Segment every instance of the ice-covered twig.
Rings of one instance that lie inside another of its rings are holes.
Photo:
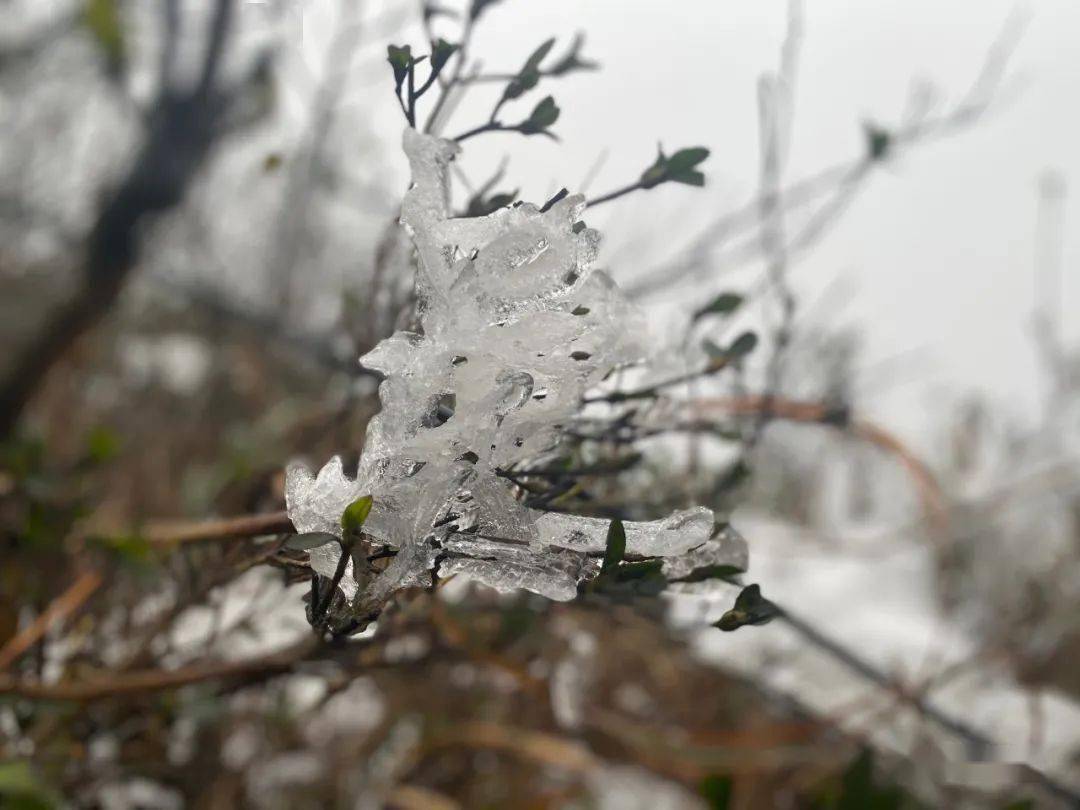
[[[354,554],[339,585],[353,617],[375,615],[383,602],[399,588],[429,584],[433,573],[465,575],[502,590],[524,588],[560,601],[574,597],[579,583],[595,575],[604,546],[607,521],[532,510],[517,500],[502,471],[528,462],[555,448],[575,420],[587,391],[620,365],[640,360],[646,353],[644,320],[607,274],[592,268],[600,236],[579,220],[585,204],[581,195],[568,195],[541,209],[525,202],[476,218],[452,218],[448,201],[448,167],[460,148],[454,143],[407,129],[403,138],[414,180],[404,199],[401,220],[417,251],[416,289],[420,332],[396,332],[360,360],[386,377],[379,389],[382,411],[370,422],[356,477],[346,477],[340,459],[334,458],[315,476],[297,466],[287,472],[288,514],[299,532],[338,532],[341,513],[355,498],[371,493],[375,505],[363,528],[371,547],[384,547],[395,552],[389,567],[375,572]],[[715,520],[708,509],[678,511],[664,520],[626,524],[629,554],[666,557],[695,554],[745,567],[745,548],[736,534],[713,537]],[[341,552],[336,543],[311,550],[312,567],[325,578],[334,575]]]

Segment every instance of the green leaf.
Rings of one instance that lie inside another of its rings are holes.
[[[309,532],[291,536],[284,542],[282,548],[295,551],[308,551],[333,542],[338,542],[339,538],[333,534],[325,532]]]
[[[465,217],[479,217],[484,216],[511,205],[518,197],[521,189],[517,189],[508,193],[497,193],[485,199],[481,193],[474,195],[470,200],[465,213]]]
[[[747,625],[762,625],[768,623],[781,614],[781,610],[773,603],[762,596],[760,586],[755,583],[743,588],[737,597],[732,609],[728,611],[713,625],[726,632],[730,632]]]
[[[581,58],[580,52],[584,42],[584,35],[579,32],[575,37],[567,52],[561,59],[548,69],[547,74],[551,76],[560,76],[573,71],[596,70],[599,66],[595,62]]]
[[[120,451],[121,441],[118,435],[108,427],[98,426],[91,431],[86,440],[86,455],[88,460],[95,464],[101,464],[109,461],[116,457]]]
[[[123,27],[117,0],[87,0],[83,14],[84,24],[91,34],[102,51],[111,69],[118,69],[124,62],[126,51]]]
[[[558,120],[560,111],[552,96],[547,96],[539,102],[533,110],[528,119],[519,126],[519,130],[526,135],[538,134],[545,131]]]
[[[750,476],[752,471],[744,459],[740,458],[734,462],[722,476],[715,487],[716,493],[725,493],[734,490],[743,484]]]
[[[705,800],[710,810],[729,810],[733,793],[733,781],[731,777],[713,774],[704,778],[701,783],[699,792]]]
[[[459,45],[447,42],[446,40],[440,38],[432,43],[432,50],[430,58],[430,63],[432,71],[437,74],[442,70],[455,52],[459,49]]]
[[[838,800],[831,804],[837,810],[901,810],[901,808],[916,806],[916,802],[896,784],[882,783],[875,779],[874,754],[870,749],[863,749],[842,775]]]
[[[489,6],[493,5],[501,0],[473,0],[469,14],[470,18],[475,21]]]
[[[601,575],[610,571],[622,561],[625,554],[626,540],[625,529],[621,520],[613,519],[607,532],[605,552],[601,568]]]
[[[643,188],[648,189],[665,182],[673,182],[701,187],[705,185],[705,175],[695,168],[709,156],[709,149],[702,147],[696,147],[681,149],[669,157],[663,153],[662,147],[658,147],[658,155],[654,163],[643,172],[639,181]]]
[[[867,156],[871,161],[877,162],[887,159],[890,155],[893,143],[893,137],[889,131],[866,121],[863,125],[866,142]]]
[[[720,347],[708,338],[702,340],[702,347],[711,360],[709,371],[717,371],[726,367],[730,364],[739,361],[754,350],[758,342],[757,335],[751,331],[743,332],[729,347]]]
[[[98,544],[117,556],[123,563],[136,566],[145,566],[153,559],[154,551],[152,543],[146,538],[140,535],[116,535],[96,538]]]
[[[694,170],[690,170],[676,175],[671,175],[668,179],[669,181],[699,187],[705,186],[705,175],[699,171]]]
[[[496,194],[489,198],[488,205],[492,211],[502,208],[510,206],[517,198],[520,190],[516,190],[512,192]]]
[[[370,512],[373,504],[373,499],[371,495],[365,495],[350,504],[344,511],[341,518],[341,524],[344,535],[355,534],[360,531]]]
[[[538,47],[530,56],[527,60],[521,72],[523,73],[539,71],[540,64],[552,48],[555,42],[555,38],[549,38]]]
[[[48,787],[43,784],[25,760],[13,760],[0,763],[0,807],[12,810],[51,810],[59,805],[58,799]]]
[[[536,86],[540,78],[540,63],[554,45],[555,39],[551,38],[543,43],[532,53],[516,76],[506,86],[503,96],[503,101],[515,99],[519,97]]]
[[[692,321],[696,321],[708,315],[721,315],[726,316],[730,315],[739,309],[744,301],[744,297],[736,293],[725,292],[718,295],[710,302],[696,311],[693,316]]]
[[[640,179],[640,184],[646,189],[651,188],[663,182],[666,178],[666,174],[667,158],[664,154],[661,146],[658,146],[658,155],[654,163],[643,172]]]
[[[39,784],[27,761],[18,760],[0,763],[0,795],[10,795],[18,793],[27,793],[36,791]]]
[[[425,23],[438,16],[445,16],[452,19],[457,18],[461,15],[452,8],[432,2],[426,2],[423,7],[422,12]]]
[[[674,175],[682,174],[694,168],[708,157],[710,153],[708,149],[703,147],[693,147],[679,150],[672,155],[667,159],[667,170],[669,174]]]
[[[738,336],[733,343],[727,348],[727,355],[733,359],[740,359],[750,354],[756,347],[758,343],[758,336],[752,331],[747,331]]]
[[[407,76],[409,68],[413,61],[410,45],[399,46],[389,45],[387,49],[388,56],[387,61],[391,65],[395,81],[395,91],[400,93],[401,87]]]

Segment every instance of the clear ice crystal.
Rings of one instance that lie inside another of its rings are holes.
[[[403,200],[401,223],[416,249],[419,333],[399,332],[379,343],[360,363],[385,375],[379,389],[382,411],[371,420],[355,479],[345,475],[340,458],[333,457],[316,476],[296,465],[287,470],[286,498],[289,515],[299,532],[336,532],[345,507],[363,494],[373,494],[374,506],[363,530],[377,542],[398,551],[391,565],[360,588],[349,567],[341,586],[347,597],[375,605],[399,588],[428,583],[436,565],[441,575],[460,574],[501,590],[526,589],[558,601],[574,598],[578,584],[596,573],[609,521],[528,510],[496,472],[550,453],[579,411],[583,396],[616,366],[641,359],[646,354],[644,320],[607,274],[589,267],[597,254],[600,234],[578,222],[586,203],[581,195],[567,196],[545,211],[525,202],[479,218],[453,218],[449,212],[448,168],[459,148],[456,144],[407,129],[403,141],[414,179]],[[628,554],[671,557],[677,570],[694,563],[674,561],[719,554],[711,511],[700,508],[680,511],[658,521],[626,524]],[[311,551],[313,569],[332,577],[341,551],[332,544]]]

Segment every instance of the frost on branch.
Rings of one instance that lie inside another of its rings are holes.
[[[373,494],[375,504],[363,530],[373,543],[397,554],[382,572],[357,571],[356,559],[350,560],[340,586],[357,614],[374,611],[399,588],[429,583],[436,567],[441,575],[461,574],[501,590],[523,588],[559,601],[573,598],[581,581],[595,575],[605,544],[608,521],[531,510],[515,499],[511,485],[498,471],[524,465],[552,450],[575,419],[585,393],[617,366],[644,356],[644,322],[606,273],[590,270],[600,236],[578,220],[585,203],[581,196],[566,197],[544,212],[525,202],[480,218],[452,218],[448,209],[448,165],[459,148],[453,143],[407,130],[404,139],[414,181],[403,202],[401,220],[419,255],[416,286],[421,333],[398,332],[360,359],[362,364],[386,375],[379,389],[382,410],[370,423],[356,479],[347,478],[336,456],[314,477],[301,467],[289,468],[286,494],[290,517],[299,532],[338,532],[343,509],[360,495]],[[727,534],[712,539],[714,520],[708,508],[679,511],[660,521],[626,524],[627,554],[665,557],[675,573],[721,562],[745,567],[745,547]],[[341,550],[332,543],[311,551],[312,568],[327,578],[333,575]]]

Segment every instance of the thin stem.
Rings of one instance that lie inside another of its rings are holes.
[[[147,524],[139,534],[153,545],[169,545],[225,539],[253,537],[275,534],[295,533],[295,529],[288,517],[286,511],[272,513],[249,515],[213,521],[197,522],[155,522]]]
[[[341,554],[335,572],[327,590],[326,596],[321,605],[313,605],[313,622],[323,618],[328,612],[335,596],[338,587],[346,571],[351,554],[352,543],[341,542]],[[319,575],[313,574],[313,580]]]
[[[418,99],[423,96],[435,81],[439,73],[433,70],[432,70],[428,78],[422,86],[415,92],[415,98]]]
[[[587,201],[587,206],[591,208],[601,204],[618,198],[644,188],[641,182],[639,181],[632,184],[601,196]]]
[[[993,740],[965,723],[939,710],[918,694],[913,694],[906,690],[893,678],[853,651],[827,636],[807,622],[791,614],[788,610],[780,608],[779,619],[784,621],[804,639],[825,652],[857,674],[892,692],[923,715],[964,740],[968,747],[968,753],[973,761],[984,760],[991,756],[996,746]]]
[[[108,671],[79,680],[69,680],[51,684],[20,680],[0,675],[0,695],[16,695],[31,699],[49,700],[90,701],[169,689],[210,680],[236,678],[251,681],[268,678],[292,670],[297,664],[319,648],[318,640],[310,635],[292,647],[258,658],[193,665],[172,670],[153,669],[124,672]]]
[[[407,119],[410,126],[415,128],[415,105],[417,96],[415,88],[415,62],[410,62],[407,75],[408,108],[406,112]]]
[[[5,669],[42,638],[49,630],[75,613],[98,588],[102,582],[102,577],[98,572],[90,570],[85,572],[44,610],[39,615],[32,623],[0,647],[0,671]]]
[[[661,389],[692,381],[718,372],[731,365],[732,359],[725,356],[716,358],[703,369],[697,371],[689,372],[635,391],[625,392],[616,391],[609,394],[592,397],[587,397],[582,401],[586,404],[600,402],[617,403],[631,400],[646,399],[655,397]]]
[[[457,51],[450,57],[456,59],[453,72],[446,82],[441,85],[441,91],[432,109],[424,128],[424,132],[430,134],[438,134],[436,124],[454,88],[461,83],[461,77],[466,63],[468,47],[471,39],[473,22],[471,15],[466,17],[462,32],[461,41]]]
[[[507,127],[496,121],[490,121],[484,124],[467,131],[453,138],[455,142],[460,143],[470,138],[485,132],[502,131],[511,131],[517,129],[514,127]]]

